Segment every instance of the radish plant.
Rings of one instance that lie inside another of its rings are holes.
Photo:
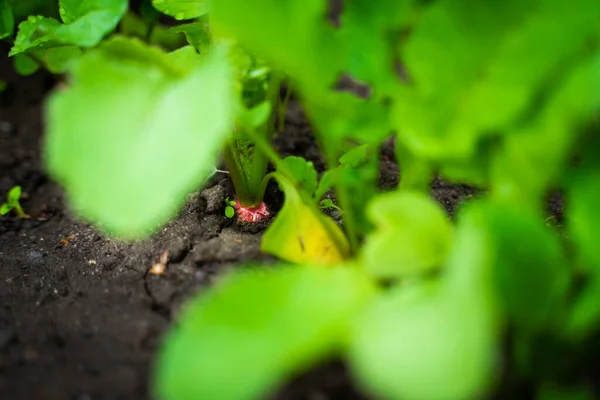
[[[260,249],[290,263],[266,270],[251,267],[232,273],[190,302],[160,348],[152,385],[160,400],[263,398],[298,373],[331,357],[343,358],[361,390],[380,399],[463,399],[484,397],[494,391],[501,376],[527,381],[545,396],[553,382],[583,385],[563,370],[564,360],[600,330],[599,227],[600,178],[598,113],[600,109],[600,2],[580,0],[572,4],[557,0],[491,2],[435,1],[347,0],[337,25],[328,21],[329,2],[322,0],[228,0],[152,0],[154,8],[182,23],[167,29],[154,18],[123,22],[128,14],[126,0],[59,1],[60,20],[37,15],[20,23],[11,54],[58,71],[68,71],[66,87],[51,94],[46,107],[47,129],[44,156],[50,175],[64,186],[74,209],[84,218],[121,237],[136,238],[150,234],[178,211],[187,195],[205,182],[222,152],[236,190],[236,198],[226,200],[226,216],[254,222],[269,216],[262,199],[268,179],[275,179],[285,194],[284,205],[263,236]],[[319,179],[313,165],[300,157],[280,158],[271,145],[281,84],[291,85],[310,120],[328,168]],[[433,175],[482,187],[485,193],[462,207],[452,222],[428,193]],[[399,186],[384,194],[378,189],[379,147],[392,138],[401,173]],[[564,232],[545,225],[542,206],[549,191],[561,187],[568,198]],[[162,27],[189,43],[174,49],[146,44]],[[321,212],[323,196],[331,188],[342,213],[341,227]],[[366,99],[338,88],[344,74],[370,86]],[[0,33],[11,40],[10,2],[2,2]],[[579,393],[579,387],[559,389]]]

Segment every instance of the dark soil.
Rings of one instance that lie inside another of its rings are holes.
[[[0,194],[4,195],[14,185],[22,185],[26,197],[22,205],[33,218],[24,221],[9,216],[0,218],[0,398],[13,400],[62,399],[148,399],[149,375],[156,347],[161,335],[177,315],[180,305],[192,294],[207,287],[224,272],[249,260],[273,261],[258,251],[263,227],[251,231],[226,219],[223,212],[223,198],[233,193],[227,177],[216,176],[207,189],[192,195],[180,216],[150,239],[134,244],[126,244],[109,238],[71,216],[62,192],[43,172],[40,155],[42,126],[41,111],[44,95],[55,82],[42,72],[27,78],[15,77],[7,59],[3,55],[0,64],[0,79],[8,82],[8,89],[0,95]],[[294,379],[274,399],[357,399],[362,398],[352,386],[344,365],[333,362]],[[297,104],[293,102],[287,114],[286,132],[276,142],[281,153],[304,156],[321,169],[323,164],[307,123]],[[436,180],[431,194],[452,214],[458,203],[476,193],[473,189]],[[398,181],[398,169],[393,158],[393,150],[384,146],[380,185],[385,189],[394,187]],[[158,277],[147,272],[166,248],[169,252],[169,263],[165,274]],[[274,184],[269,189],[266,200],[275,212],[281,205],[281,195]]]

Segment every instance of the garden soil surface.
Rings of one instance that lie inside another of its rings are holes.
[[[163,334],[177,316],[183,302],[195,293],[206,289],[225,272],[251,260],[272,263],[274,259],[260,253],[259,244],[265,225],[249,229],[225,218],[223,198],[234,194],[226,175],[217,175],[203,190],[193,194],[178,217],[150,239],[129,245],[112,239],[71,215],[62,190],[45,175],[42,164],[43,98],[56,83],[51,77],[41,72],[26,78],[15,76],[7,58],[3,55],[0,64],[0,78],[8,83],[8,88],[0,94],[0,193],[3,197],[13,185],[22,185],[24,193],[23,208],[33,217],[25,221],[11,216],[0,217],[0,400],[44,400],[49,399],[82,400],[151,399],[149,385],[155,352]],[[342,362],[331,361],[293,379],[268,399],[365,399],[353,386],[351,378]],[[321,170],[323,165],[309,125],[297,103],[293,102],[287,112],[285,132],[275,141],[281,155],[299,155],[311,160]],[[468,186],[451,185],[437,179],[432,184],[432,195],[452,214],[459,203],[477,192]],[[383,147],[380,183],[383,190],[393,188],[398,182],[399,174],[391,144]],[[169,263],[163,275],[153,275],[148,272],[164,250],[168,250]],[[282,197],[275,184],[268,189],[266,200],[275,213],[281,205]]]

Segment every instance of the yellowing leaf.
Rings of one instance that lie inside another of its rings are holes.
[[[311,207],[304,203],[300,195],[293,185],[285,178],[278,176],[278,181],[285,194],[285,204],[263,237],[261,245],[261,250],[284,260],[296,263],[307,263],[311,262],[329,265],[337,263],[346,258],[349,246],[343,233],[337,225],[318,211],[316,207]]]

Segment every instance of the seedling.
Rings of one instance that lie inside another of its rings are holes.
[[[30,217],[23,210],[20,204],[20,199],[22,192],[21,186],[15,186],[7,193],[7,201],[0,206],[0,215],[7,215],[10,211],[14,211],[17,217],[26,219]]]
[[[321,209],[334,209],[341,213],[342,212],[341,208],[334,204],[332,200],[330,199],[322,199],[319,204]]]
[[[230,219],[234,217],[235,213],[235,211],[234,207],[236,206],[237,202],[227,197],[225,200],[226,207],[225,208],[225,216]]]

